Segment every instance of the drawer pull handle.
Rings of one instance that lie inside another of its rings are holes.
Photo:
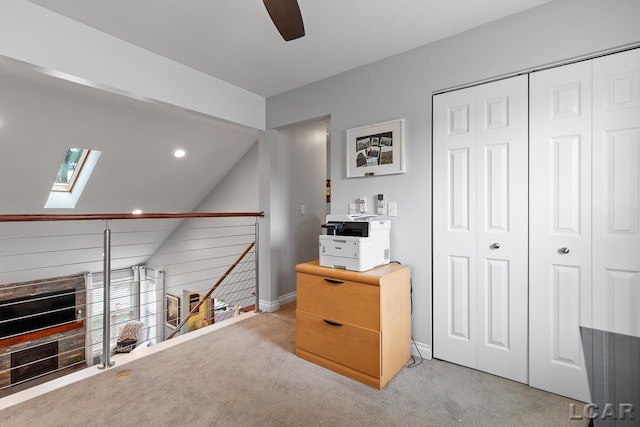
[[[339,327],[343,326],[342,324],[335,322],[329,320],[323,319],[325,323],[332,326]]]
[[[329,283],[332,284],[343,284],[344,282],[342,281],[326,278],[324,280]]]

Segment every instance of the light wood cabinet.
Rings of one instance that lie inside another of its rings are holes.
[[[297,265],[296,353],[299,357],[381,390],[410,359],[411,326],[410,269],[406,266],[391,264],[360,272],[333,269],[319,266],[317,261]]]

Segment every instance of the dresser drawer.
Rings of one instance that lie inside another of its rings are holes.
[[[305,273],[297,273],[297,308],[312,313],[320,314],[326,318],[377,331],[380,331],[380,287],[361,283],[334,279]]]
[[[329,318],[312,314],[299,309],[296,312],[296,347],[374,377],[379,377],[381,373],[381,353],[380,349],[381,333],[345,323],[340,323]]]

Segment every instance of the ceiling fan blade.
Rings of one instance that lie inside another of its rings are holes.
[[[274,24],[285,41],[290,41],[301,37],[305,35],[304,24],[297,0],[262,0]]]

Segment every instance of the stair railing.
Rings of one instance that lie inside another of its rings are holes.
[[[118,213],[104,214],[99,213],[91,214],[0,214],[0,223],[23,222],[88,221],[105,220],[103,239],[103,293],[104,297],[103,318],[103,352],[101,369],[107,368],[113,365],[110,359],[110,349],[111,309],[109,296],[111,288],[111,231],[109,222],[117,220],[178,219],[214,218],[255,217],[255,238],[233,264],[227,270],[207,293],[180,323],[166,339],[172,338],[188,321],[198,311],[200,307],[213,293],[241,262],[253,248],[255,252],[255,311],[259,313],[258,255],[258,218],[263,217],[264,212],[205,213],[159,213],[125,214]]]

